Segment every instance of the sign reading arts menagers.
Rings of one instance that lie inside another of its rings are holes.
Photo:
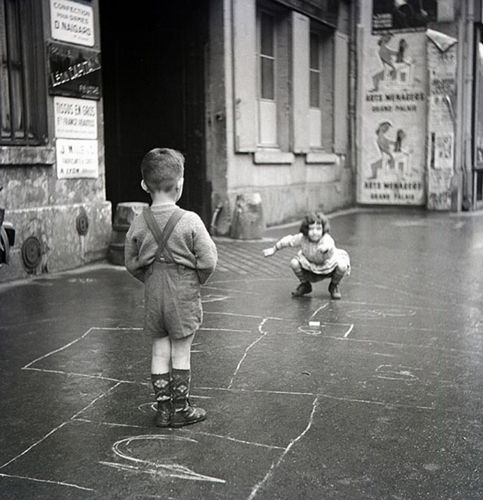
[[[373,0],[372,31],[374,34],[386,31],[396,32],[421,31],[426,29],[428,23],[438,21],[438,0]]]
[[[423,205],[425,200],[425,186],[426,96],[427,67],[426,60],[426,42],[424,33],[410,33],[403,35],[384,34],[378,37],[369,35],[364,42],[367,48],[363,66],[361,120],[360,174],[358,184],[358,203],[382,204]]]
[[[95,44],[94,30],[93,7],[70,0],[50,0],[51,14],[51,25],[52,37],[57,40],[91,47]]]
[[[97,51],[55,43],[51,43],[48,48],[50,69],[49,74],[49,91],[50,95],[58,95],[70,97],[76,97],[92,99],[100,99],[101,95],[101,68],[100,53]]]

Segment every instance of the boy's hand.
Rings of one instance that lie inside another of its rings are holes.
[[[145,257],[141,258],[139,257],[137,258],[139,267],[143,268],[146,267],[147,267],[153,263],[155,259],[155,256],[148,256],[150,257]]]
[[[263,254],[265,257],[269,257],[275,254],[277,250],[274,246],[272,247],[270,247],[263,250]]]

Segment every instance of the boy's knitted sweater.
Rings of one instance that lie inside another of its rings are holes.
[[[217,253],[216,246],[199,216],[195,212],[186,211],[179,221],[171,234],[167,244],[175,262],[186,267],[194,269],[198,272],[200,283],[205,283],[213,272],[217,262]],[[158,246],[141,213],[135,217],[126,235],[125,248],[125,265],[130,274],[141,281],[144,281],[146,269],[154,260]],[[168,203],[150,208],[162,232],[175,207],[175,203]]]

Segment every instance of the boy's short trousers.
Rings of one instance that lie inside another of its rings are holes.
[[[145,283],[145,318],[144,331],[159,339],[168,336],[173,339],[180,339],[192,335],[200,328],[202,321],[201,288],[196,270],[173,263],[155,261],[150,267],[146,274]]]

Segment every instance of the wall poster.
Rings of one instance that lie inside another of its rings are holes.
[[[367,36],[365,42],[367,46],[363,67],[360,134],[361,138],[358,190],[358,199],[359,203],[423,205],[425,201],[425,183],[426,97],[427,68],[426,63],[426,41],[424,33],[396,34],[385,33],[379,36]]]
[[[372,23],[372,31],[374,34],[388,31],[395,32],[424,31],[430,22],[434,22],[438,20],[438,0],[373,0]]]
[[[429,29],[426,34],[428,39],[427,50],[429,82],[428,117],[427,186],[427,208],[431,210],[450,210],[452,201],[452,182],[455,171],[454,164],[454,143],[456,92],[457,40],[444,34]]]
[[[477,104],[475,107],[476,112],[475,123],[475,167],[478,169],[483,169],[483,42],[479,41],[477,48],[477,77],[476,100]]]

